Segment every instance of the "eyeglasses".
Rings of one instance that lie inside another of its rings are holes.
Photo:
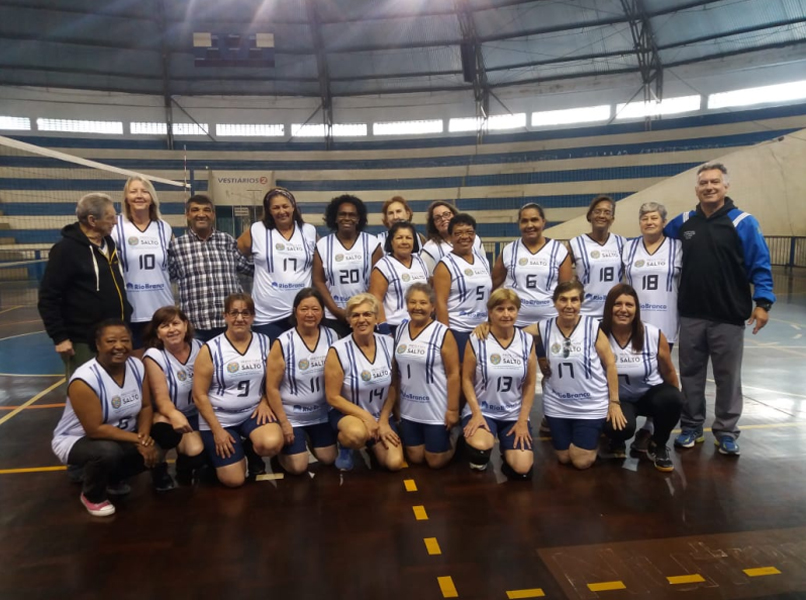
[[[238,317],[242,317],[247,320],[253,316],[251,312],[246,310],[242,311],[233,310],[227,312],[227,315],[236,320]]]
[[[569,339],[565,339],[563,343],[563,357],[564,359],[569,357],[571,350],[571,340]]]
[[[444,212],[446,213],[438,214],[434,214],[433,217],[434,222],[449,221],[454,217],[453,213],[449,212]]]

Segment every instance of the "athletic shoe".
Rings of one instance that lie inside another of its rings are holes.
[[[338,455],[335,461],[335,466],[341,471],[351,471],[354,467],[353,450],[348,448],[340,447]]]
[[[539,433],[545,436],[551,436],[551,430],[545,415],[541,420],[539,427]]]
[[[636,434],[634,439],[630,446],[631,451],[639,453],[647,453],[648,446],[649,446],[652,434],[648,429],[640,429]]]
[[[481,471],[485,471],[486,470],[489,463],[479,464],[474,463],[470,462],[469,465],[471,470]]]
[[[684,430],[674,439],[674,445],[677,447],[686,448],[690,448],[694,447],[695,443],[703,443],[705,439],[702,430]]]
[[[627,458],[626,447],[626,443],[622,441],[609,440],[603,451],[600,453],[603,458],[622,459]]]
[[[169,473],[167,463],[163,462],[154,467],[151,472],[154,491],[161,492],[169,491],[175,488],[176,484]]]
[[[670,456],[668,447],[655,444],[655,442],[651,442],[647,449],[647,457],[654,462],[654,465],[656,469],[662,472],[671,472],[674,470],[674,466]]]
[[[729,456],[740,456],[740,449],[738,444],[734,438],[727,436],[722,436],[719,440],[715,440],[715,444],[718,448],[719,453]]]
[[[80,500],[83,505],[92,516],[103,517],[115,515],[115,508],[113,504],[107,500],[97,503],[90,502],[82,493],[80,496]]]
[[[118,496],[128,495],[131,491],[131,487],[124,481],[113,483],[108,483],[106,490],[109,495]]]

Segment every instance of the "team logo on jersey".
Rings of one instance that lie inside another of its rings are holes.
[[[227,371],[231,374],[238,372],[239,368],[239,364],[236,362],[232,362],[227,365]]]
[[[553,343],[550,349],[552,354],[559,354],[562,350],[562,346],[558,343]]]
[[[636,268],[640,268],[644,266],[645,262],[644,260],[639,259],[633,263],[633,266]]]
[[[473,275],[474,273],[473,269],[469,268],[468,268],[464,270],[464,274],[469,277]]]
[[[590,254],[591,258],[596,259],[598,259],[600,256],[601,255],[599,251],[597,250],[593,250]]]
[[[498,353],[494,353],[490,355],[490,362],[494,365],[499,365],[501,361],[501,357]]]
[[[284,244],[280,243],[276,243],[278,244],[275,244],[275,249],[278,251],[283,251],[285,248]]]
[[[182,382],[186,381],[188,377],[187,372],[183,370],[177,371],[176,378],[181,382]]]
[[[398,354],[402,354],[406,352],[407,346],[404,344],[402,344],[398,346],[397,351]]]
[[[523,257],[519,259],[518,263],[520,266],[524,266],[528,264],[528,259],[524,257]]]
[[[693,238],[695,234],[695,231],[689,230],[683,232],[683,237],[687,240],[689,240]]]
[[[366,370],[363,370],[360,375],[361,379],[365,382],[369,382],[372,378],[372,376],[370,372]]]
[[[408,282],[412,279],[411,278],[410,274],[406,273],[403,273],[401,276],[401,280],[404,282]]]
[[[116,409],[120,408],[122,403],[121,400],[120,396],[116,396],[112,397],[111,402],[112,407]]]
[[[127,239],[128,244],[131,246],[137,246],[139,243],[139,238],[135,236],[132,236]]]
[[[337,262],[342,262],[344,259],[344,255],[340,253],[335,255],[334,260]]]
[[[310,365],[309,361],[306,359],[301,359],[298,363],[298,368],[303,371],[308,369]]]

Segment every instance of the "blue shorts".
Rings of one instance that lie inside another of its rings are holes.
[[[450,435],[450,431],[446,429],[445,425],[437,425],[420,423],[403,418],[400,422],[400,435],[403,441],[404,446],[420,446],[425,445],[425,451],[432,453],[442,453],[451,450]]]
[[[337,436],[329,422],[305,426],[293,427],[294,437],[294,443],[283,446],[282,453],[286,455],[293,455],[303,453],[307,451],[307,439],[309,438],[311,448],[322,448],[335,445],[337,441]]]
[[[338,423],[345,415],[336,409],[331,409],[328,413],[329,424],[337,436],[338,430]],[[400,435],[397,425],[393,418],[389,418],[389,424],[391,428],[396,434]],[[367,442],[366,447],[370,448],[376,443],[376,440],[371,439]]]
[[[518,421],[508,421],[492,418],[484,415],[485,420],[490,431],[493,436],[498,438],[501,451],[510,450],[516,450],[515,446],[515,434],[508,435]],[[461,420],[463,429],[471,419],[472,415],[467,415]],[[527,422],[528,431],[531,436],[532,433],[531,423]],[[518,448],[517,450],[522,450],[522,448]]]
[[[189,424],[194,432],[199,432],[199,415],[200,414],[196,413],[191,415],[185,415],[187,419]]]
[[[135,322],[129,323],[132,339],[132,348],[135,350],[144,348],[144,334],[146,326],[151,322],[149,321],[145,321],[143,322]]]
[[[458,349],[459,359],[460,364],[462,364],[466,346],[472,332],[473,331],[459,331],[454,329],[450,329],[456,341]]]
[[[234,453],[227,458],[219,456],[216,452],[214,437],[212,431],[200,431],[205,449],[214,467],[218,468],[237,463],[245,458],[243,447],[242,438],[248,438],[251,433],[260,426],[257,423],[257,417],[251,417],[246,420],[237,426],[224,428],[235,440],[233,444]]]
[[[552,443],[556,451],[567,451],[571,444],[578,448],[586,450],[593,450],[597,449],[600,435],[606,419],[580,419],[562,418],[546,416],[552,436]]]

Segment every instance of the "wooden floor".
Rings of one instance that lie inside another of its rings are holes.
[[[684,599],[806,598],[806,338],[806,273],[776,277],[779,296],[768,327],[758,336],[747,335],[744,362],[745,405],[740,459],[719,456],[708,433],[705,445],[674,454],[676,471],[665,476],[645,460],[603,461],[587,472],[576,472],[555,463],[548,440],[537,441],[535,478],[530,482],[507,482],[497,466],[483,473],[471,472],[462,458],[440,473],[413,467],[392,475],[361,464],[349,474],[314,465],[308,475],[251,483],[236,491],[209,485],[180,489],[158,496],[151,490],[147,476],[140,476],[112,519],[91,518],[78,502],[79,488],[70,482],[50,450],[50,439],[64,400],[58,362],[33,309],[0,304],[0,599],[71,598],[403,599],[610,598]]]

